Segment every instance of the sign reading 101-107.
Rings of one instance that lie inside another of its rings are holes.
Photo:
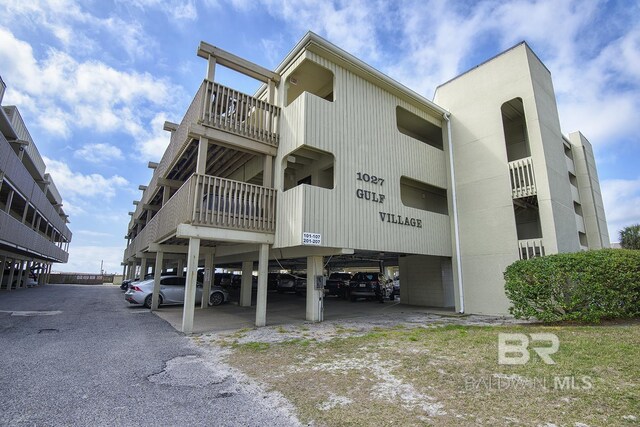
[[[383,203],[386,197],[383,193],[375,192],[370,190],[366,190],[359,188],[356,191],[356,196],[357,198],[377,203]],[[356,180],[359,181],[376,185],[383,186],[385,180],[375,175],[370,174],[361,172],[356,172]]]

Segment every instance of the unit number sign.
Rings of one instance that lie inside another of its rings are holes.
[[[305,245],[321,245],[321,234],[317,233],[303,232],[303,236],[302,243]]]

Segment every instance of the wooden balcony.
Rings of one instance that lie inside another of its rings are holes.
[[[525,240],[518,240],[519,250],[519,255],[520,259],[529,259],[534,257],[545,256],[545,251],[543,241],[542,239],[529,239]]]
[[[279,142],[279,132],[280,108],[259,99],[205,79],[200,87],[181,122],[172,133],[170,142],[135,210],[128,228],[130,230],[134,225],[134,220],[141,217],[143,205],[150,203],[159,189],[158,180],[166,177],[175,165],[177,160],[194,138],[205,137],[216,143],[232,147],[238,147],[274,155]]]
[[[528,157],[509,162],[509,169],[512,191],[512,195],[513,199],[523,198],[533,196],[537,194],[534,169],[531,157]]]
[[[179,224],[189,224],[194,226],[211,227],[273,234],[275,230],[275,215],[277,190],[246,183],[208,175],[193,174],[145,226],[125,250],[125,259],[145,250],[152,243],[158,243],[172,237],[176,232]]]
[[[246,138],[250,139],[277,147],[279,140],[279,130],[280,108],[272,105],[267,102],[205,79],[203,83],[204,93],[201,114],[201,124],[208,126]]]

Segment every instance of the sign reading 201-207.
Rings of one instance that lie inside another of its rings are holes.
[[[356,191],[356,197],[358,198],[377,203],[383,203],[385,199],[385,195],[378,192],[375,192],[358,188]],[[375,175],[370,174],[361,172],[356,172],[356,180],[376,185],[382,186],[385,180]]]

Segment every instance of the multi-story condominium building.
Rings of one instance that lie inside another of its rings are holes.
[[[68,248],[72,235],[67,225],[68,217],[62,208],[62,198],[49,174],[45,172],[45,164],[17,108],[3,105],[0,109],[0,266],[0,289],[22,288],[28,285],[46,283],[53,263],[65,263],[68,259]],[[0,104],[3,97],[6,86],[0,77]]]
[[[433,101],[424,98],[313,33],[308,33],[273,72],[208,44],[201,42],[197,54],[209,62],[205,79],[180,124],[165,123],[172,139],[160,163],[149,163],[154,175],[136,205],[128,228],[124,264],[128,277],[155,268],[157,285],[161,269],[173,263],[181,273],[186,260],[188,274],[182,330],[192,331],[197,267],[205,266],[205,287],[209,286],[214,266],[242,265],[243,279],[239,305],[250,306],[253,263],[258,262],[256,325],[266,324],[267,272],[294,258],[307,270],[307,320],[321,321],[321,286],[316,287],[316,278],[326,273],[324,264],[358,267],[364,260],[400,268],[402,304],[449,308],[468,313],[507,313],[509,304],[504,292],[503,271],[511,263],[521,258],[610,246],[592,147],[580,132],[562,135],[550,73],[524,42],[438,87]],[[264,83],[253,97],[215,82],[216,66],[225,66]],[[159,284],[152,305],[157,308]]]

